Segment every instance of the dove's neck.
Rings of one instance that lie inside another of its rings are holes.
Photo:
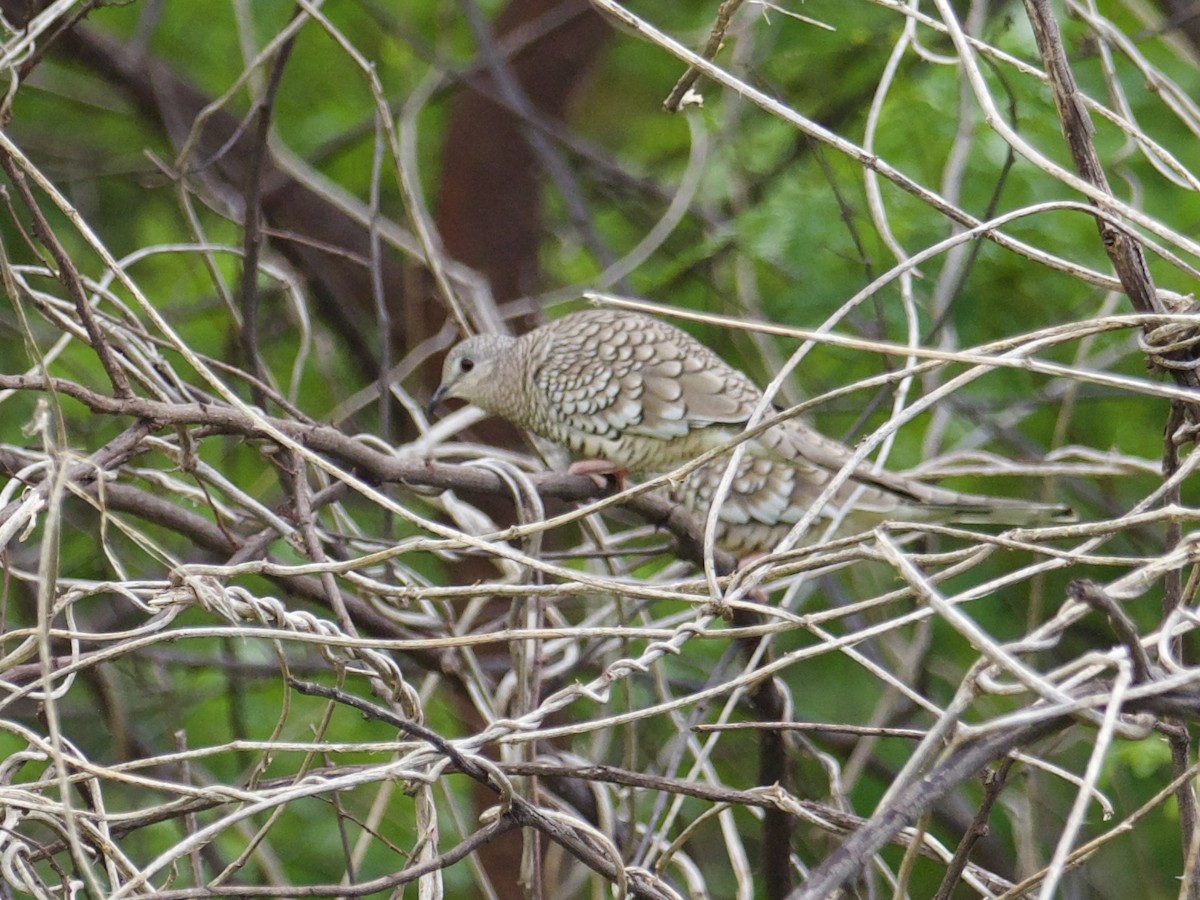
[[[518,338],[497,335],[491,348],[493,363],[485,380],[479,384],[478,396],[473,399],[477,405],[522,427],[529,427],[528,377],[529,369],[527,358],[528,352],[525,342]]]

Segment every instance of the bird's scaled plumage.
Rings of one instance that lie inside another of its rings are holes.
[[[599,309],[569,314],[516,338],[482,334],[455,345],[444,362],[442,382],[430,406],[447,397],[461,398],[581,454],[633,472],[664,473],[738,437],[763,395],[752,381],[686,332],[655,318],[628,312]],[[750,440],[729,492],[719,511],[718,543],[735,553],[771,549],[801,517],[851,455],[849,449],[794,419],[776,424]],[[1071,520],[1069,508],[959,493],[860,465],[823,510],[818,522],[846,511],[852,524],[867,526],[886,519],[1019,525]],[[681,481],[672,493],[701,517],[708,514],[728,460],[720,456]]]

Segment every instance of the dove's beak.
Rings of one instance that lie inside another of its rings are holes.
[[[437,408],[446,395],[446,387],[443,383],[435,392],[426,407],[426,416],[432,418]]]

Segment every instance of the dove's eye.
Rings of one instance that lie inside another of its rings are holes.
[[[464,373],[468,373],[473,370],[475,363],[473,359],[467,357],[460,360],[460,370]]]

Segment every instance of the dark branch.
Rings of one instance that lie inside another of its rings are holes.
[[[498,474],[480,467],[446,464],[410,456],[384,454],[334,428],[263,416],[256,419],[231,407],[208,403],[171,403],[134,397],[122,399],[105,396],[66,379],[0,375],[0,389],[53,391],[76,400],[95,413],[135,417],[147,431],[156,427],[201,426],[213,433],[238,435],[255,440],[273,440],[268,427],[314,452],[321,453],[372,482],[464,491],[511,497],[511,487]],[[682,507],[650,492],[631,496],[623,505],[647,522],[668,529],[677,540],[681,557],[703,565],[703,527]],[[542,497],[574,502],[598,499],[606,492],[590,478],[547,471],[529,476]],[[730,574],[736,567],[736,560],[729,554],[717,549],[715,557],[719,574]],[[92,464],[78,464],[71,477],[82,483],[90,483],[97,471]],[[12,515],[18,504],[12,503],[0,510],[0,523]]]

